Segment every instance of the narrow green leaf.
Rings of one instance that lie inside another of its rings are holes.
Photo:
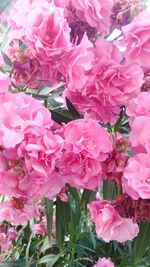
[[[87,204],[91,202],[91,201],[95,199],[96,193],[98,191],[92,191],[87,189],[86,188],[83,192],[81,200],[81,205],[85,207],[86,209]]]
[[[74,118],[81,118],[81,115],[80,114],[71,102],[66,96],[66,104],[68,109]]]
[[[49,240],[47,237],[43,244],[40,250],[41,253],[43,253],[48,249],[54,247],[58,246],[57,245],[57,244],[56,240],[49,241]]]
[[[73,118],[69,111],[64,109],[58,109],[56,110],[50,110],[52,118],[54,121],[60,124],[63,123],[67,123],[73,120]]]
[[[104,180],[103,183],[103,199],[108,200],[110,200],[115,199],[116,195],[116,185],[114,181]]]
[[[57,210],[58,208],[60,218],[64,229],[67,230],[69,222],[69,212],[70,206],[69,208],[69,203],[65,203],[61,201],[58,199],[57,200]]]
[[[47,255],[43,257],[39,260],[38,264],[49,263],[48,267],[49,265],[49,267],[54,265],[57,261],[63,254],[64,253],[60,253],[57,255],[53,254]]]
[[[139,234],[135,241],[133,248],[131,259],[133,264],[139,263],[138,262],[143,256],[148,248],[149,248],[150,244],[150,221],[146,221],[148,222],[142,222],[139,227],[140,229]]]
[[[49,240],[50,240],[52,231],[53,217],[53,201],[47,198],[45,198],[45,209],[46,213],[47,227],[47,231]]]
[[[81,197],[80,191],[75,188],[69,186],[68,189],[68,190],[71,194],[75,200],[77,200],[78,203],[82,202],[81,201],[80,197]]]
[[[63,226],[62,221],[60,217],[60,211],[61,213],[60,209],[60,205],[59,207],[57,200],[56,203],[56,239],[58,243],[58,245],[61,251],[63,248],[64,238],[65,234],[65,230]]]

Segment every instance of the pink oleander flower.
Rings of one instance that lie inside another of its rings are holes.
[[[131,23],[127,25],[122,28],[123,34],[124,36],[122,41],[120,41],[121,45],[124,45],[126,48],[125,57],[130,60],[144,67],[146,67],[150,66],[150,60],[149,62],[150,52],[150,14],[147,10],[142,12],[137,16],[134,19]]]
[[[111,240],[117,241],[122,243],[128,240],[132,240],[135,236],[136,237],[139,231],[138,225],[131,220],[133,219],[128,218],[124,218],[120,216],[118,212],[116,211],[112,205],[112,204],[107,201],[106,201],[98,200],[100,201],[96,201],[89,203],[88,207],[91,213],[92,218],[95,223],[97,236],[101,238],[106,242],[108,242],[113,241]]]
[[[14,240],[18,237],[18,233],[16,231],[14,227],[9,227],[11,226],[6,225],[6,222],[0,225],[0,245],[1,253],[7,253],[5,252],[12,248],[12,244],[13,246],[12,241]]]
[[[63,135],[65,140],[64,148],[64,152],[62,157],[60,170],[62,174],[70,185],[79,188],[95,189],[99,184],[101,177],[101,163],[108,157],[108,153],[112,150],[112,140],[111,135],[107,133],[105,129],[104,129],[95,121],[91,119],[79,119],[74,121],[70,122],[64,127],[64,131]]]
[[[98,262],[92,267],[115,267],[114,263],[112,262],[110,258],[106,258],[104,257],[98,260]]]
[[[86,35],[85,34],[79,45],[75,46],[72,47],[67,57],[65,57],[63,61],[61,63],[60,70],[66,80],[67,86],[68,89],[73,91],[82,90],[83,87],[86,83],[88,79],[88,74],[92,67],[93,53],[94,52],[90,49],[92,48],[92,44],[88,39]]]
[[[0,204],[0,220],[9,222],[13,225],[26,225],[30,219],[37,217],[37,215],[35,207],[24,198],[12,198],[10,201],[6,201]]]
[[[125,169],[124,172],[123,181],[122,179],[122,184],[124,192],[128,194],[131,197],[136,200],[140,198],[145,199],[150,199],[150,155],[142,153],[140,153],[129,159],[128,164]]]
[[[1,122],[0,131],[0,193],[16,197],[23,196],[27,196],[31,198],[35,198],[41,196],[46,196],[51,197],[60,192],[61,188],[65,185],[59,173],[57,164],[62,155],[63,144],[64,142],[60,136],[52,132],[51,127],[53,124],[49,111],[45,108],[37,101],[21,93],[16,95],[8,94],[0,96],[0,124]]]
[[[0,141],[0,145],[6,148],[13,148],[17,145],[22,142],[26,133],[30,133],[31,129],[28,128],[32,127],[32,132],[36,131],[36,135],[41,134],[44,129],[49,129],[53,124],[49,111],[45,108],[36,100],[31,97],[22,93],[12,95],[14,94],[4,94],[0,96],[0,135],[1,139]]]
[[[101,34],[106,35],[108,32],[110,24],[110,17],[111,13],[112,1],[110,0],[103,1],[101,0],[100,1],[98,0],[93,1],[89,0],[90,1],[82,0],[70,0],[70,4],[71,3],[73,8],[75,8],[76,14],[79,18],[81,20],[88,22],[88,24],[92,27],[97,28],[97,29]]]
[[[58,194],[58,198],[63,202],[68,203],[68,197],[67,192],[67,188],[65,185],[65,188],[64,186]]]
[[[130,101],[128,105],[127,104],[126,112],[128,116],[132,118],[136,118],[138,116],[146,116],[150,117],[150,93],[148,92],[141,92],[137,97]]]
[[[66,89],[64,94],[68,97],[81,113],[88,113],[89,116],[93,118],[104,122],[105,123],[109,122],[114,124],[117,119],[120,112],[120,106],[125,105],[140,92],[140,89],[143,83],[143,70],[136,64],[130,63],[123,60],[122,55],[115,45],[107,41],[101,40],[96,42],[96,43],[93,49],[94,55],[93,65],[92,69],[88,73],[88,79],[84,87],[79,89],[74,86],[72,90],[70,87]]]
[[[64,9],[60,7],[56,7],[53,2],[49,3],[45,2],[45,3],[40,2],[40,5],[39,5],[33,9],[31,9],[27,16],[26,23],[23,25],[25,30],[25,34],[27,41],[28,45],[33,49],[33,53],[41,59],[45,61],[52,62],[54,65],[55,60],[62,59],[64,55],[68,52],[71,46],[70,37],[70,29],[68,24],[64,16]]]
[[[128,160],[129,156],[127,153],[127,151],[129,148],[129,144],[127,140],[118,132],[116,132],[115,137],[114,143],[114,147],[113,151],[109,154],[109,157],[104,161],[103,166],[103,174],[105,179],[114,180],[116,181],[117,185],[118,192],[120,192],[120,191],[122,180],[123,173]]]
[[[5,74],[6,73],[0,72],[0,94],[3,93],[7,93],[8,91],[8,89],[11,83],[11,79]]]
[[[131,130],[129,138],[129,140],[131,143],[131,145],[135,153],[146,153],[150,154],[150,126],[149,128],[150,122],[150,117],[146,116],[136,116],[132,123],[132,120],[131,123]]]
[[[43,217],[41,221],[38,223],[33,224],[32,228],[32,232],[35,234],[43,236],[46,236],[47,234],[47,222],[45,217]]]

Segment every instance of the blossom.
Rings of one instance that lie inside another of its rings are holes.
[[[13,198],[12,200],[8,201],[6,201],[0,204],[0,220],[9,222],[13,225],[25,225],[31,219],[36,217],[37,216],[35,207],[25,199],[21,198]]]
[[[107,201],[98,200],[100,201],[96,201],[89,203],[88,207],[91,213],[92,218],[94,221],[96,226],[96,230],[97,236],[101,238],[106,242],[108,242],[112,240],[117,241],[122,243],[128,240],[132,240],[135,236],[136,237],[139,231],[138,225],[135,223],[133,223],[132,219],[128,218],[125,218],[121,217],[111,204]]]
[[[110,16],[111,12],[112,2],[111,0],[102,1],[97,0],[93,1],[79,0],[70,0],[70,1],[72,5],[74,9],[75,7],[76,15],[82,20],[88,22],[89,25],[98,29],[98,30],[101,34],[106,35],[109,29],[110,23]]]
[[[124,192],[128,194],[131,197],[136,200],[139,198],[146,199],[150,199],[150,155],[142,153],[140,153],[136,155],[128,160],[128,164],[125,169],[124,172],[124,174],[122,182]]]
[[[86,35],[85,34],[79,45],[71,47],[70,52],[69,52],[67,57],[64,57],[63,61],[61,63],[60,70],[66,80],[68,90],[76,91],[81,90],[86,83],[88,79],[88,74],[92,67],[93,53],[91,49],[89,48],[92,48],[92,45],[88,39]]]
[[[133,149],[134,149],[134,152],[139,153],[149,153],[150,155],[150,126],[149,128],[150,122],[150,117],[146,116],[137,116],[131,124],[131,132],[129,138],[130,141]]]
[[[81,113],[87,113],[91,117],[98,120],[102,121],[105,123],[114,123],[117,119],[120,112],[120,106],[125,105],[140,92],[140,89],[143,83],[143,70],[136,64],[130,63],[123,60],[122,55],[115,45],[105,40],[100,40],[96,42],[96,43],[92,50],[93,50],[94,56],[93,65],[91,69],[88,73],[88,79],[83,87],[79,88],[73,87],[73,89],[67,88],[64,94],[68,97]]]
[[[0,96],[0,100],[1,104],[0,109],[0,124],[1,122],[0,131],[0,193],[16,197],[25,196],[32,198],[37,198],[40,196],[46,196],[51,197],[55,195],[55,193],[59,193],[64,184],[60,175],[58,175],[59,171],[57,171],[57,164],[62,155],[63,143],[64,143],[62,138],[51,130],[53,123],[49,111],[45,108],[37,101],[21,93],[14,95],[8,94]]]
[[[91,119],[79,119],[68,123],[64,128],[63,137],[64,135],[65,142],[64,146],[64,150],[61,162],[61,167],[60,167],[62,174],[70,185],[79,188],[95,189],[98,185],[100,180],[101,168],[101,162],[105,160],[108,156],[108,154],[112,149],[112,140],[111,135],[107,133],[105,129],[104,129],[95,121]]]
[[[136,118],[138,116],[146,116],[150,117],[150,93],[148,92],[141,92],[137,97],[131,100],[127,106],[126,111],[127,115],[130,117]]]
[[[125,57],[130,60],[135,62],[144,67],[146,67],[150,66],[149,58],[150,54],[150,15],[148,11],[144,10],[143,12],[139,13],[139,15],[135,17],[133,21],[129,24],[125,26],[122,28],[123,34],[123,40],[119,42],[124,46],[126,47]]]
[[[0,72],[0,93],[4,93],[8,92],[8,89],[11,83],[11,82],[10,78],[5,74],[6,73]]]
[[[26,21],[25,28],[25,35],[27,39],[33,50],[35,50],[35,54],[37,54],[40,59],[44,59],[44,61],[49,61],[53,62],[54,60],[62,58],[68,51],[71,45],[70,38],[70,29],[64,16],[64,9],[60,7],[56,7],[53,2],[49,3],[45,3],[45,5],[41,4],[37,7],[31,10]]]
[[[104,258],[100,258],[98,261],[93,267],[115,267],[114,263],[112,262],[110,258],[108,258],[102,257]]]

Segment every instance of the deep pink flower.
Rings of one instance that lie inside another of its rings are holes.
[[[145,199],[149,199],[150,197],[150,155],[140,153],[129,159],[128,164],[125,169],[124,174],[123,180],[122,182],[124,191],[135,200],[139,198]]]
[[[98,262],[92,267],[115,267],[114,263],[112,262],[110,258],[104,258],[106,257],[99,259]]]
[[[147,10],[142,12],[137,16],[135,17],[131,24],[125,25],[122,29],[124,36],[123,40],[119,42],[121,43],[121,44],[126,46],[126,52],[125,54],[126,58],[139,64],[140,65],[145,67],[150,65],[149,56],[150,58],[150,14]]]
[[[105,242],[110,242],[108,241],[114,240],[122,243],[128,240],[132,240],[135,236],[136,237],[139,231],[138,225],[135,223],[133,223],[132,219],[128,218],[125,218],[121,217],[111,204],[107,201],[103,201],[99,200],[100,201],[91,202],[88,206],[89,209],[91,213],[92,219],[94,220],[96,227],[96,232],[98,236],[98,237],[102,238]]]
[[[101,176],[100,177],[101,171],[101,162],[105,160],[108,156],[108,154],[112,149],[112,139],[110,135],[95,121],[91,119],[79,119],[68,123],[64,128],[64,134],[63,134],[65,141],[64,149],[64,153],[62,157],[61,166],[61,170],[62,174],[70,185],[80,188],[94,189],[98,186]]]

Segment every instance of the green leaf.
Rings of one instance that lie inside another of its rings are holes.
[[[110,200],[115,199],[116,195],[116,185],[114,181],[104,180],[103,183],[103,199],[108,200]]]
[[[150,244],[150,221],[146,221],[148,222],[142,222],[139,227],[140,229],[139,234],[135,241],[133,248],[131,259],[132,263],[134,264],[138,263],[138,262],[143,256],[148,248],[149,248]]]
[[[57,200],[57,207],[61,221],[64,229],[67,230],[69,222],[69,212],[70,206],[69,208],[69,203],[65,203],[61,201],[58,199]]]
[[[39,260],[38,264],[49,263],[49,265],[47,266],[51,267],[58,261],[61,256],[63,256],[63,253],[60,253],[56,255],[54,254],[47,255],[43,257]]]
[[[46,238],[40,250],[40,252],[44,253],[47,249],[55,247],[57,247],[57,243],[56,240],[49,241],[49,240],[50,239]]]
[[[80,204],[81,200],[80,198],[81,196],[80,191],[75,188],[68,186],[68,190],[75,200]]]
[[[87,204],[95,199],[95,198],[97,191],[93,191],[91,190],[85,189],[83,192],[81,200],[81,205],[85,207],[86,209]]]
[[[56,239],[58,243],[58,245],[61,251],[62,249],[63,251],[63,246],[65,234],[65,230],[63,226],[62,221],[60,217],[60,212],[61,214],[59,203],[58,205],[58,201],[56,201]]]
[[[47,198],[45,198],[45,207],[46,213],[47,227],[47,231],[49,240],[50,240],[52,231],[53,217],[53,201]]]
[[[68,109],[74,118],[81,118],[81,115],[80,114],[76,109],[69,99],[66,97],[66,104]]]
[[[65,123],[67,123],[73,120],[74,119],[68,110],[62,109],[58,109],[56,110],[50,110],[52,118],[54,121],[60,124]]]

